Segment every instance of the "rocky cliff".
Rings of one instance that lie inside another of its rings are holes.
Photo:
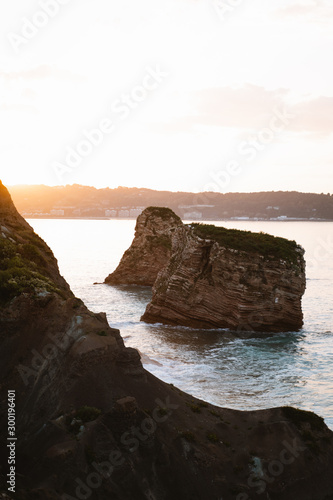
[[[124,347],[119,331],[110,328],[104,314],[91,313],[79,299],[75,298],[59,272],[52,252],[17,213],[5,188],[0,182],[0,297],[1,406],[0,489],[3,498],[14,498],[18,500],[169,500],[243,500],[264,498],[290,500],[297,498],[323,500],[333,497],[333,434],[319,417],[312,413],[289,408],[278,408],[260,411],[238,411],[215,407],[197,399],[158,379],[143,369],[138,352]],[[16,415],[15,441],[10,450],[7,431],[8,391],[15,391]],[[15,456],[13,477],[15,494],[10,492],[8,456]]]
[[[116,271],[107,278],[106,283],[154,283],[152,299],[141,319],[147,322],[159,322],[176,325],[183,325],[198,328],[230,328],[235,330],[284,331],[301,329],[303,322],[301,301],[305,288],[305,266],[303,249],[294,242],[264,234],[218,228],[212,225],[193,224],[186,227],[171,210],[153,207],[149,207],[138,218],[135,236],[132,245],[125,253]]]
[[[137,219],[135,230],[135,237],[130,247],[124,254],[116,270],[105,279],[105,283],[110,285],[123,284],[134,284],[138,285],[151,286],[155,283],[158,273],[167,263],[170,259],[173,236],[174,231],[178,228],[183,226],[181,219],[171,210],[167,208],[154,207],[149,210],[145,210]]]

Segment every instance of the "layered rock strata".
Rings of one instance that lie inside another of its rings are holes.
[[[59,273],[53,253],[17,213],[5,188],[0,182],[0,307],[1,405],[0,490],[4,498],[12,497],[18,500],[136,500],[151,499],[198,500],[207,499],[242,500],[267,498],[289,500],[297,498],[323,500],[333,496],[333,434],[318,415],[290,408],[277,408],[259,411],[238,411],[215,407],[197,399],[158,379],[143,369],[138,352],[125,347],[119,331],[109,327],[105,315],[92,313],[72,293]],[[15,493],[9,492],[8,435],[8,391],[15,391],[16,414],[15,469]]]
[[[293,241],[262,234],[218,228],[212,225],[193,224],[186,227],[171,210],[149,207],[138,217],[135,236],[132,245],[125,253],[116,271],[107,278],[107,283],[138,283],[153,284],[153,297],[141,319],[147,322],[187,326],[197,328],[229,328],[235,330],[258,331],[271,331],[275,332],[301,329],[303,322],[301,301],[305,288],[305,271],[304,250]],[[163,259],[156,258],[163,253]],[[164,215],[163,220],[160,215],[162,210]],[[168,251],[164,251],[166,241]],[[151,237],[155,245],[151,246]]]
[[[169,209],[160,207],[156,207],[151,210],[145,210],[137,219],[135,230],[135,237],[130,247],[124,254],[116,270],[105,279],[105,283],[110,285],[125,284],[131,284],[147,286],[152,286],[155,282],[158,274],[170,259],[174,231],[178,228],[183,226],[181,219]]]

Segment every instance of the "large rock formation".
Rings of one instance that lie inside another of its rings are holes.
[[[181,219],[168,208],[154,207],[144,211],[137,219],[135,230],[135,237],[130,247],[124,254],[116,270],[105,279],[105,283],[110,285],[125,284],[134,284],[138,285],[151,286],[155,283],[157,276],[160,271],[168,262],[170,258],[174,231],[178,228],[183,226]]]
[[[189,226],[183,225],[179,218],[169,209],[150,207],[138,217],[135,236],[132,245],[125,253],[117,269],[106,279],[106,283],[136,283],[153,284],[153,296],[141,320],[148,322],[157,322],[201,328],[228,328],[240,330],[278,331],[299,330],[303,323],[301,301],[305,288],[305,273],[304,250],[294,242],[264,234],[218,228],[212,225],[193,224]]]
[[[333,497],[333,435],[321,418],[312,413],[289,408],[278,408],[260,411],[238,411],[218,408],[198,400],[159,380],[143,369],[138,352],[124,347],[119,331],[109,328],[105,315],[91,313],[79,299],[75,298],[58,271],[57,264],[52,252],[17,213],[5,188],[0,184],[0,307],[1,405],[0,490],[2,498],[7,498],[9,486],[16,491],[8,495],[18,500],[168,500],[242,500],[267,498],[289,500],[323,500]],[[15,391],[16,417],[15,441],[8,438],[8,391]],[[11,478],[17,477],[15,487],[10,485],[8,456],[16,452]]]

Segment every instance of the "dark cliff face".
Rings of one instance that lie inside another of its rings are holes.
[[[218,408],[198,400],[159,380],[143,369],[137,350],[125,348],[118,330],[110,329],[104,314],[91,313],[79,299],[75,298],[58,271],[57,264],[50,250],[17,213],[5,188],[0,184],[1,300],[0,312],[1,408],[0,490],[7,493],[8,456],[7,449],[7,390],[16,390],[16,491],[13,497],[19,500],[79,500],[207,499],[242,500],[267,498],[289,500],[297,498],[323,500],[333,494],[331,471],[333,464],[333,434],[316,414],[285,408],[243,412]],[[24,246],[29,240],[29,259]]]
[[[8,390],[16,390],[16,415],[17,435],[23,439],[18,443],[19,453],[20,477],[27,475],[21,485],[23,489],[28,486],[29,469],[32,464],[31,459],[40,451],[39,462],[45,458],[35,439],[36,435],[47,438],[42,428],[50,426],[48,422],[62,415],[66,418],[81,407],[86,405],[103,409],[109,408],[117,397],[127,396],[127,377],[146,378],[137,350],[125,348],[119,331],[109,327],[105,314],[96,314],[89,311],[80,299],[75,298],[65,280],[60,276],[56,259],[50,249],[17,212],[5,187],[0,182],[0,376],[1,380],[0,393],[3,409],[1,417],[3,424],[1,438],[5,440],[5,405]],[[60,441],[67,440],[68,426],[60,431]],[[118,376],[124,382],[115,388],[115,381]],[[42,473],[41,483],[46,479]],[[5,458],[2,451],[2,463]]]
[[[182,325],[197,328],[229,328],[234,330],[255,331],[271,331],[275,332],[301,329],[303,321],[301,301],[305,288],[305,273],[304,250],[294,242],[268,235],[218,228],[212,225],[204,225],[194,224],[186,227],[171,210],[165,208],[163,220],[156,208],[149,207],[139,216],[134,240],[131,246],[125,253],[116,271],[105,280],[110,284],[120,283],[153,285],[153,296],[141,320],[148,322],[160,322],[175,325]]]

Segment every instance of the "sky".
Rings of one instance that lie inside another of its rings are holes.
[[[123,0],[17,0],[0,4],[0,165],[0,177],[5,184],[81,184],[99,187],[135,186],[161,190],[236,192],[291,190],[307,192],[333,192],[333,71],[332,66],[333,40],[333,4],[330,0]]]

